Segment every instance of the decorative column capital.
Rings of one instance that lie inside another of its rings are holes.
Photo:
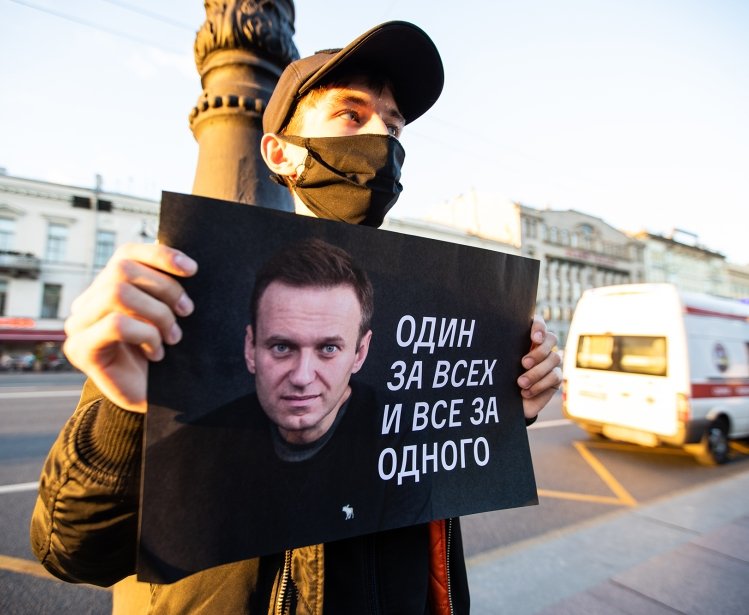
[[[203,120],[220,116],[244,115],[259,123],[273,86],[284,67],[300,57],[293,41],[295,9],[292,0],[205,0],[206,19],[196,36],[194,48],[195,61],[204,89],[189,117],[193,133]]]
[[[254,54],[261,54],[268,60],[283,67],[300,57],[293,40],[295,11],[292,0],[205,0],[206,20],[197,33],[194,48],[196,66],[202,77],[207,67],[209,58],[215,51],[250,50]]]
[[[259,146],[262,136],[262,114],[283,69],[299,56],[293,40],[295,11],[293,0],[204,0],[206,19],[196,36],[194,48],[196,65],[200,76],[202,92],[189,117],[190,127],[199,145],[199,153],[193,192],[200,195],[292,211],[294,207],[288,190],[271,182]]]

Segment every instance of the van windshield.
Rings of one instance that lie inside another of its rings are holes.
[[[576,360],[577,368],[592,369],[650,375],[667,376],[667,346],[665,337],[651,336],[632,336],[604,334],[605,335],[581,335],[579,339]]]

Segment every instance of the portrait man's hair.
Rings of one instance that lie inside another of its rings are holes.
[[[366,272],[356,264],[349,253],[338,247],[317,238],[311,238],[292,244],[279,251],[265,263],[257,273],[250,305],[252,324],[256,324],[259,301],[267,288],[272,282],[279,282],[294,287],[302,288],[309,287],[330,288],[342,285],[352,287],[361,308],[362,317],[359,329],[359,339],[371,328],[371,322],[374,309],[374,290]]]

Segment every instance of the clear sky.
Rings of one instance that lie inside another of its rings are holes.
[[[407,155],[403,178],[405,189],[395,215],[416,217],[435,204],[474,189],[539,208],[573,209],[597,216],[617,228],[669,234],[674,227],[698,234],[700,243],[738,263],[749,263],[749,6],[748,0],[467,0],[390,0],[368,3],[337,0],[297,0],[295,41],[301,54],[345,44],[375,24],[392,19],[411,20],[429,33],[442,53],[447,78],[443,95],[430,112],[407,128],[403,141]],[[0,165],[12,175],[92,187],[99,172],[107,190],[158,198],[162,189],[190,193],[198,149],[188,126],[188,113],[202,92],[192,55],[194,36],[204,19],[203,1],[189,0],[0,0]]]

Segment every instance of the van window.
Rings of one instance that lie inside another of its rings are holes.
[[[661,376],[667,376],[667,346],[665,337],[651,336],[629,336],[604,334],[606,335],[581,335],[579,339],[575,365],[579,368]]]

